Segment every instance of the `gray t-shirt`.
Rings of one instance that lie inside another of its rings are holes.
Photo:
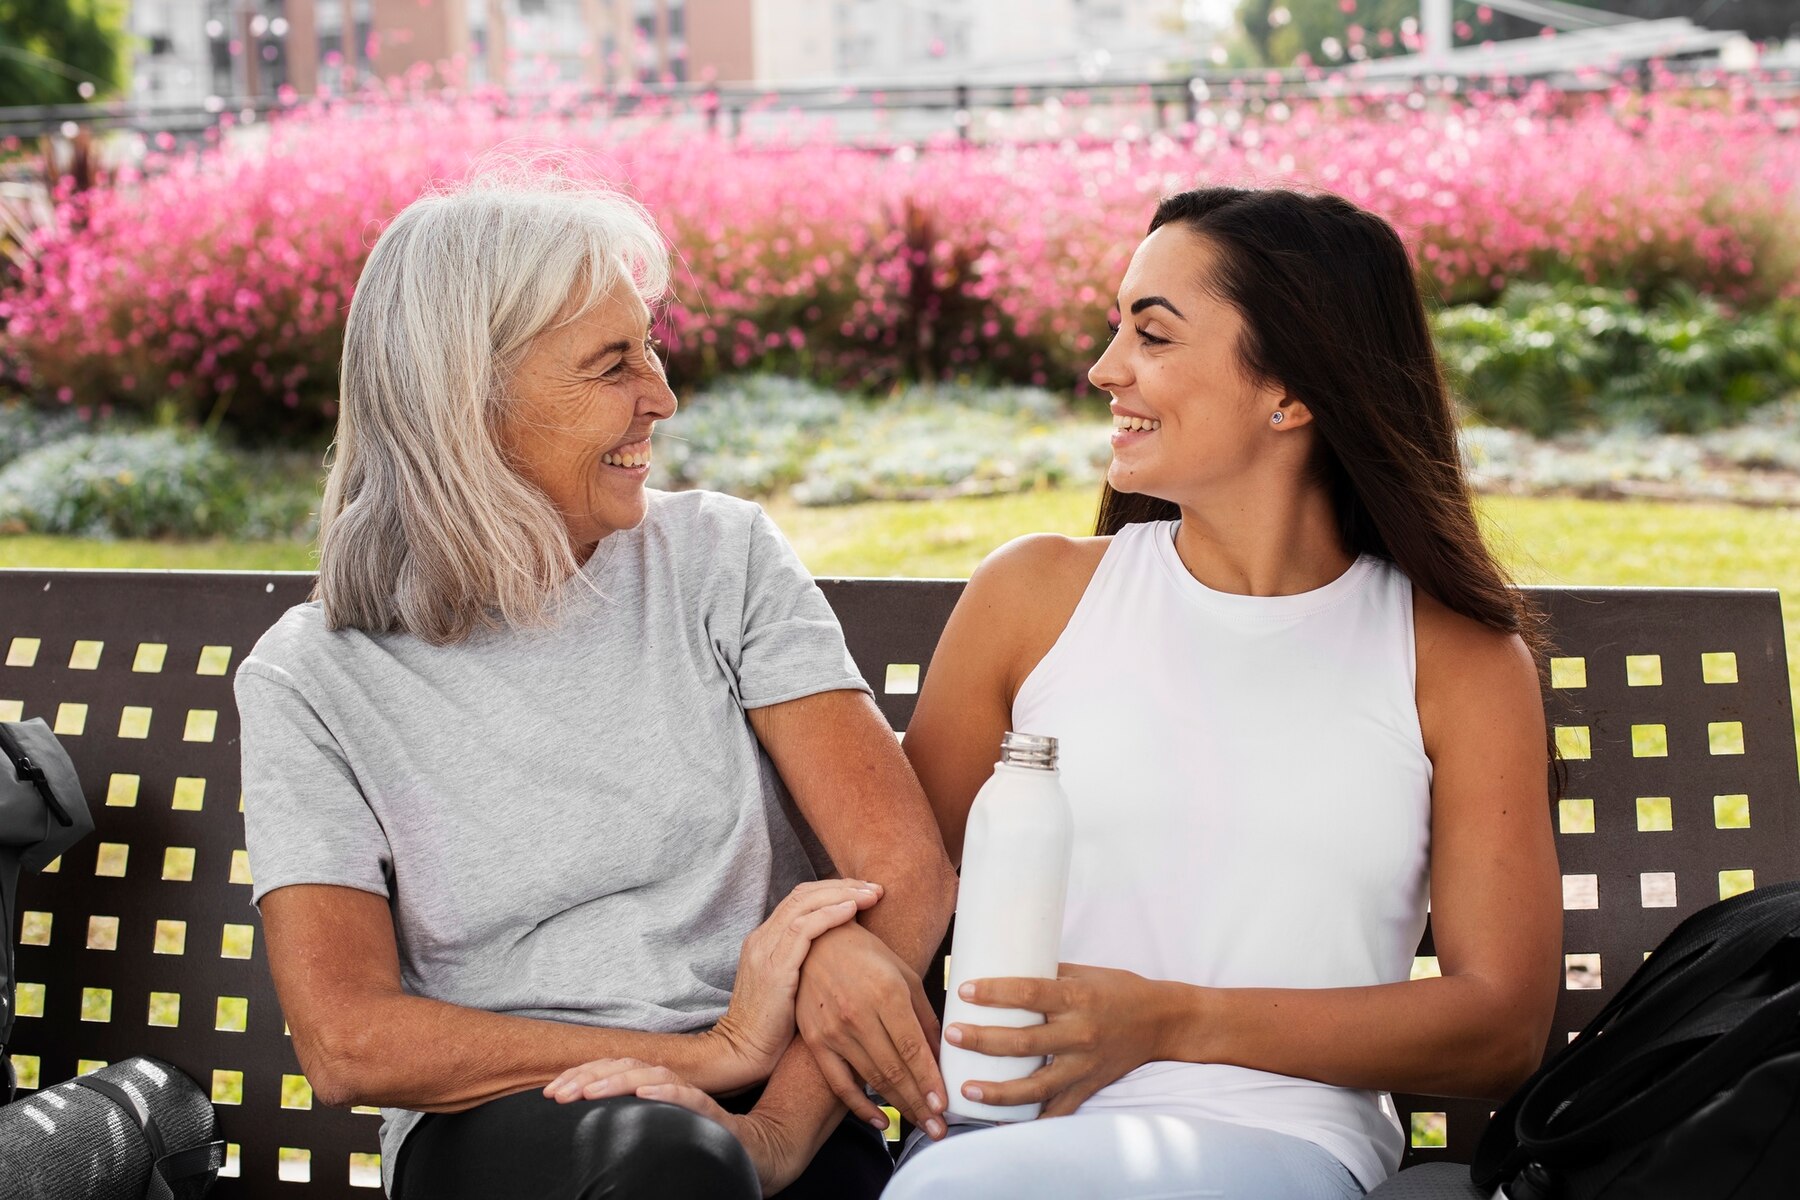
[[[317,602],[293,607],[258,643],[236,674],[253,901],[286,884],[336,884],[389,898],[405,989],[418,995],[501,1013],[655,1032],[686,1032],[713,1024],[727,1008],[741,942],[794,884],[812,876],[810,835],[748,724],[744,711],[833,689],[866,689],[828,604],[775,526],[757,506],[710,492],[652,493],[643,524],[605,539],[569,590],[554,628],[487,632],[446,648],[406,635],[327,630]],[[417,1113],[385,1109],[382,1142],[385,1175]]]

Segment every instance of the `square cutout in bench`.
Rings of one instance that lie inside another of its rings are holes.
[[[354,1188],[364,1188],[377,1189],[382,1186],[381,1175],[381,1155],[372,1153],[350,1153],[349,1158],[349,1185]]]
[[[1627,656],[1625,660],[1628,687],[1636,687],[1661,686],[1663,682],[1661,656],[1655,654]]]
[[[22,915],[20,944],[41,947],[48,947],[51,943],[54,917],[53,913],[43,911],[27,910]]]
[[[1564,874],[1562,878],[1563,906],[1564,910],[1591,910],[1599,908],[1598,885],[1598,877],[1594,874]]]
[[[1733,684],[1739,682],[1736,656],[1734,652],[1709,652],[1701,654],[1703,679],[1706,684]]]
[[[313,1106],[313,1093],[308,1080],[304,1075],[282,1074],[280,1105],[283,1109],[298,1110],[310,1110]]]
[[[170,846],[165,851],[162,878],[166,881],[191,882],[194,876],[196,853],[195,848]]]
[[[80,1020],[84,1022],[103,1023],[111,1023],[113,993],[111,989],[105,988],[83,987],[81,997]]]
[[[1579,689],[1587,686],[1585,657],[1553,657],[1550,662],[1551,670],[1551,684],[1554,689]]]
[[[145,642],[137,646],[132,668],[133,672],[142,673],[160,673],[164,665],[167,648],[166,644]]]
[[[1732,794],[1715,795],[1713,799],[1714,805],[1715,827],[1721,829],[1741,829],[1750,827],[1750,811],[1748,794]]]
[[[208,676],[223,676],[227,674],[233,651],[232,647],[207,645],[203,647],[200,653],[196,670],[196,674]]]
[[[1640,874],[1640,901],[1643,908],[1673,908],[1677,906],[1677,890],[1676,877],[1673,872],[1649,872]]]
[[[1672,831],[1672,802],[1670,797],[1638,797],[1636,801],[1637,827],[1640,832],[1649,832]]]
[[[126,706],[122,709],[117,736],[122,739],[146,739],[149,735],[153,713],[153,708],[146,706]]]
[[[86,703],[63,702],[59,705],[53,725],[52,731],[59,736],[79,736],[84,733],[89,707]]]
[[[1410,1145],[1414,1148],[1424,1148],[1441,1149],[1447,1147],[1447,1113],[1441,1112],[1412,1112],[1410,1118]]]
[[[254,925],[226,923],[223,927],[220,953],[222,958],[247,960],[253,956],[255,929]]]
[[[1564,798],[1558,802],[1559,831],[1564,834],[1590,834],[1594,832],[1594,801],[1590,798]]]
[[[100,662],[105,642],[96,640],[77,640],[73,645],[68,665],[71,670],[96,670]]]
[[[201,811],[203,807],[207,780],[202,777],[182,777],[175,779],[171,808],[178,811]]]
[[[1719,872],[1719,898],[1723,900],[1753,890],[1755,885],[1753,869],[1738,869]]]
[[[248,1000],[243,997],[219,996],[215,1004],[215,1031],[241,1033],[246,1031]]]
[[[187,922],[182,920],[158,919],[155,925],[153,953],[161,955],[184,955],[187,929]]]
[[[128,870],[129,846],[125,844],[102,842],[97,849],[95,875],[99,877],[121,878],[126,876]]]
[[[1713,755],[1744,755],[1745,749],[1743,725],[1741,721],[1709,722],[1708,728],[1709,752]]]
[[[179,993],[162,992],[152,991],[149,996],[148,1025],[155,1027],[166,1027],[173,1028],[179,1026],[181,997]]]
[[[884,694],[894,695],[905,694],[915,694],[919,691],[920,669],[918,664],[889,663],[886,667],[884,682]]]
[[[1647,723],[1631,725],[1632,753],[1633,757],[1668,757],[1667,729],[1665,725],[1656,723]]]
[[[106,806],[123,807],[132,807],[136,806],[140,783],[140,775],[114,772],[110,777],[105,802]]]
[[[278,1151],[278,1178],[283,1182],[307,1183],[311,1181],[311,1151],[307,1149],[281,1147]]]
[[[86,945],[87,950],[116,951],[118,943],[119,918],[115,916],[99,915],[95,914],[89,918]]]
[[[187,713],[182,740],[190,742],[212,742],[215,736],[218,714],[216,710],[191,709]]]
[[[9,667],[29,668],[34,666],[41,646],[41,639],[33,637],[16,636],[10,640],[5,665]]]
[[[1586,760],[1592,757],[1591,734],[1590,728],[1586,726],[1556,726],[1555,731],[1555,743],[1559,757],[1569,760]]]
[[[243,1075],[241,1071],[215,1069],[212,1074],[212,1083],[210,1097],[214,1104],[241,1105],[243,1098]]]
[[[1599,954],[1565,954],[1565,988],[1569,990],[1599,990],[1603,987],[1602,979],[1601,958]]]

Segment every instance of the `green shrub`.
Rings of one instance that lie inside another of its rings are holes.
[[[1109,453],[1106,428],[1092,419],[1076,420],[1067,401],[1041,389],[1022,387],[987,388],[964,384],[902,388],[875,402],[822,390],[805,382],[772,375],[735,379],[692,398],[658,434],[654,483],[664,487],[702,487],[744,496],[766,496],[788,489],[798,502],[810,505],[1015,490],[1096,478]]]
[[[0,403],[0,467],[35,449],[91,430],[92,422],[67,409],[47,410],[20,403]]]
[[[25,453],[0,470],[0,531],[61,534],[100,538],[121,537],[208,536],[237,532],[248,512],[248,491],[238,462],[209,438],[170,430],[78,434]]]
[[[1800,322],[1793,307],[1781,304],[1756,313],[1730,314],[1714,298],[1678,291],[1646,311],[1625,292],[1598,288],[1521,285],[1510,288],[1495,306],[1463,305],[1444,309],[1433,318],[1437,344],[1451,378],[1474,414],[1493,424],[1526,429],[1540,436],[1592,424],[1637,423],[1672,432],[1695,432],[1731,423],[1753,408],[1800,387],[1800,349],[1794,341]]]

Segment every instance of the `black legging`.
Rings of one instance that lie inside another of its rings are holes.
[[[761,1190],[747,1152],[721,1125],[672,1104],[629,1097],[559,1104],[534,1088],[455,1114],[427,1114],[407,1136],[397,1162],[394,1200],[661,1200],[759,1200]],[[878,1131],[849,1116],[833,1132],[801,1177],[779,1194],[785,1200],[875,1200],[891,1173],[891,1159]],[[759,1094],[754,1092],[719,1101],[729,1111],[747,1112]]]

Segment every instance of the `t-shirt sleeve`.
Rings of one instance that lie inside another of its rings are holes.
[[[240,719],[246,845],[253,881],[252,902],[258,904],[272,890],[294,884],[326,884],[346,886],[388,897],[392,855],[385,834],[359,788],[357,780],[338,743],[312,705],[282,670],[247,658],[234,679]]]
[[[783,535],[759,508],[751,521],[738,669],[739,698],[746,709],[764,707],[830,690],[854,689],[872,693],[849,653],[839,624],[824,596]]]

